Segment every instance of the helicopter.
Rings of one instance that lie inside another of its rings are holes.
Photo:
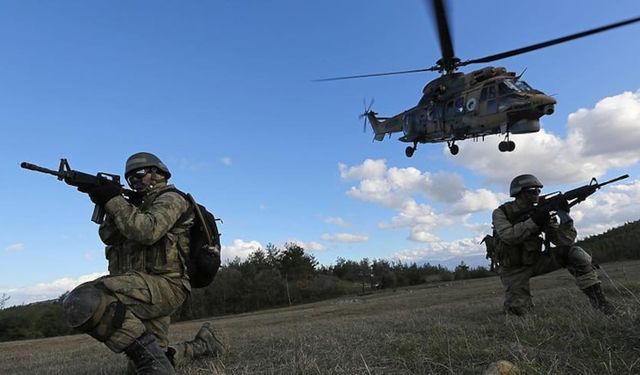
[[[484,140],[484,136],[498,134],[505,136],[498,146],[499,152],[513,152],[516,144],[509,138],[510,134],[536,133],[540,130],[540,117],[554,113],[556,99],[529,85],[522,78],[522,73],[518,75],[502,67],[486,67],[467,73],[457,72],[458,68],[472,64],[487,63],[544,48],[640,21],[638,17],[539,43],[475,59],[462,60],[455,56],[449,28],[444,0],[432,0],[431,9],[435,16],[442,57],[430,68],[319,79],[315,81],[331,81],[432,71],[439,72],[441,76],[427,83],[423,90],[423,94],[417,105],[391,117],[380,117],[371,108],[372,102],[362,115],[365,127],[368,121],[373,129],[375,141],[382,141],[387,134],[402,132],[399,141],[413,144],[405,148],[405,155],[412,158],[418,144],[446,142],[451,154],[457,155],[460,149],[456,143],[465,139]]]

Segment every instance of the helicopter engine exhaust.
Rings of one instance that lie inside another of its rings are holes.
[[[554,113],[554,105],[550,104],[543,106],[543,113],[546,115],[550,115]]]

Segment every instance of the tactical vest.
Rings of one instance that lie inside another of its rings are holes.
[[[495,245],[495,250],[501,266],[506,267],[515,267],[535,264],[541,255],[542,257],[543,239],[539,234],[533,234],[527,237],[522,243],[515,245],[510,245],[500,240],[498,233],[494,229]],[[517,223],[514,219],[520,212],[514,202],[508,202],[498,207],[506,216],[508,221],[513,225]]]
[[[180,277],[185,275],[185,261],[181,254],[189,254],[189,230],[193,222],[193,212],[190,216],[186,221],[182,215],[170,230],[154,244],[146,245],[124,238],[122,242],[118,244],[107,246],[106,255],[109,265],[109,274],[114,275],[135,271],[151,274],[165,275],[172,277]],[[155,200],[167,190],[176,188],[171,185],[165,185],[149,193],[144,198],[143,202],[138,206],[138,210],[143,213],[149,210]],[[176,193],[180,200],[184,198]]]

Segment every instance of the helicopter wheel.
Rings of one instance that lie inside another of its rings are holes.
[[[454,155],[458,154],[459,150],[459,147],[457,145],[453,144],[449,147],[449,149],[451,154]]]
[[[510,152],[514,151],[516,146],[515,143],[516,142],[510,141],[509,141],[505,143],[507,143],[507,151]]]
[[[412,157],[415,151],[415,148],[410,146],[407,146],[405,150],[405,153],[408,158]]]
[[[507,152],[509,147],[508,142],[504,141],[501,141],[498,146],[500,152]]]

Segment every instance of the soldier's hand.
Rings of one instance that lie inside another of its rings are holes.
[[[568,211],[560,210],[558,212],[557,210],[557,215],[560,220],[560,224],[569,224],[573,222],[573,220],[569,214],[569,212]]]
[[[135,206],[139,206],[142,202],[143,198],[145,194],[141,192],[134,191],[128,192],[124,195],[129,203]]]
[[[109,200],[116,196],[121,194],[122,189],[120,185],[114,182],[105,182],[99,185],[82,185],[78,187],[78,190],[82,192],[87,193],[92,201],[96,204],[100,206],[104,206]]]
[[[558,206],[558,211],[564,211],[567,213],[571,212],[570,211],[570,207],[568,202],[566,199],[562,199]]]
[[[548,224],[550,220],[550,212],[545,209],[537,208],[533,210],[533,211],[530,215],[530,217],[534,222],[537,226],[542,228]]]

